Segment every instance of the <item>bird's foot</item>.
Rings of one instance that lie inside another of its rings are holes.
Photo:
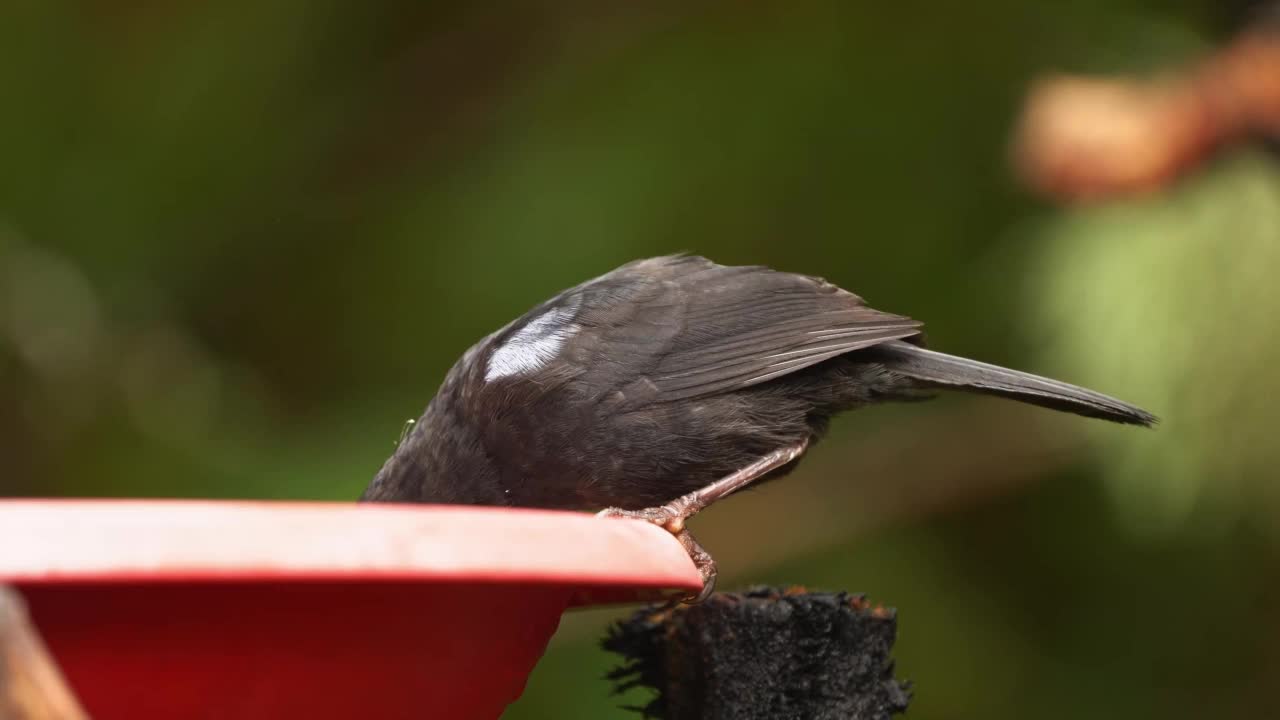
[[[659,526],[673,534],[677,535],[685,529],[685,522],[688,515],[673,504],[634,510],[630,510],[617,507],[609,507],[597,513],[597,517],[617,517],[642,520]]]
[[[616,517],[643,520],[659,526],[671,533],[685,549],[701,575],[703,582],[703,588],[699,593],[683,598],[683,602],[690,604],[701,603],[713,593],[717,575],[717,567],[714,559],[698,542],[685,525],[686,516],[680,509],[668,505],[637,510],[628,510],[614,507],[608,508],[598,513],[596,517]]]
[[[699,489],[674,499],[664,505],[637,510],[631,510],[615,507],[608,508],[598,513],[598,517],[620,517],[644,520],[665,529],[676,537],[689,554],[703,578],[704,586],[701,592],[684,600],[688,603],[700,603],[712,594],[717,573],[715,561],[698,543],[686,526],[686,520],[716,501],[754,482],[770,472],[795,460],[805,451],[809,443],[807,438],[792,445],[780,448],[728,475]]]

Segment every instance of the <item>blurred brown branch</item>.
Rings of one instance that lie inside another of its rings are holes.
[[[87,716],[65,683],[61,674],[29,620],[24,603],[15,591],[0,584],[0,720],[86,720]]]
[[[1112,78],[1054,75],[1041,79],[1030,91],[1014,141],[1014,162],[1024,181],[1039,192],[1059,199],[1078,200],[1144,192],[1161,188],[1192,169],[1214,151],[1229,144],[1256,137],[1280,137],[1280,30],[1266,26],[1247,32],[1199,64],[1156,79]]]

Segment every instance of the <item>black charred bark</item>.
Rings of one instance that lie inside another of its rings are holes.
[[[602,645],[625,658],[625,664],[608,674],[618,693],[641,685],[656,690],[656,697],[646,705],[633,708],[645,717],[666,720],[882,720],[905,711],[910,697],[908,686],[895,679],[891,651],[896,635],[895,611],[869,606],[862,595],[755,588],[742,593],[714,595],[702,605],[646,608],[612,627]]]

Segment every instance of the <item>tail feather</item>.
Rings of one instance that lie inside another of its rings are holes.
[[[1055,380],[930,350],[902,341],[893,341],[876,347],[876,355],[890,370],[918,381],[928,386],[996,395],[1052,409],[1116,422],[1150,427],[1158,421],[1156,417],[1142,409],[1103,394]]]

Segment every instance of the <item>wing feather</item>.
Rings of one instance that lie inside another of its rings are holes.
[[[664,402],[727,392],[766,382],[848,352],[919,334],[921,322],[868,308],[861,298],[818,278],[780,272],[757,266],[723,267],[702,258],[681,256],[646,260],[627,265],[581,289],[629,288],[620,294],[645,301],[630,304],[635,310],[603,324],[605,346],[620,343],[644,352],[646,359],[630,358],[637,375],[614,379],[624,386],[644,378],[653,388],[650,402]]]

